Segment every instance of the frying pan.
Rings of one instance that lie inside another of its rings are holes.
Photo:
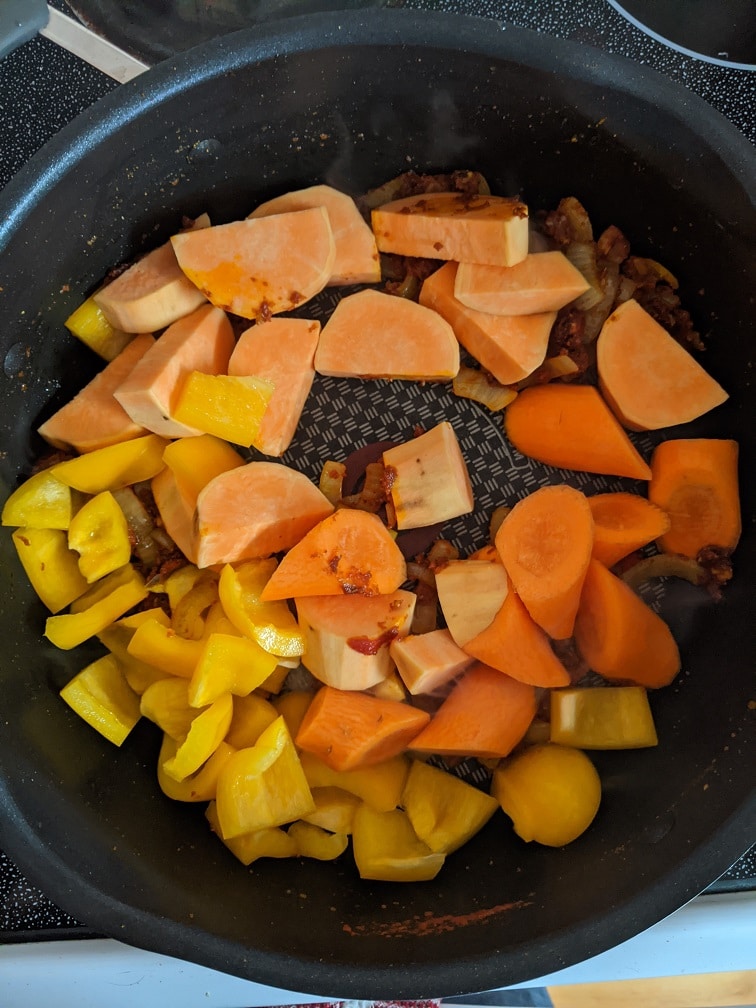
[[[331,997],[422,998],[487,989],[529,979],[592,956],[648,927],[700,892],[740,856],[754,839],[754,572],[753,278],[756,274],[754,149],[706,104],[650,71],[602,53],[490,21],[393,11],[308,16],[229,35],[168,62],[110,95],[55,137],[3,193],[0,214],[0,328],[5,366],[2,388],[2,490],[9,492],[41,447],[30,431],[89,378],[96,365],[66,334],[61,323],[111,266],[166,238],[181,216],[208,210],[216,223],[244,214],[260,198],[321,179],[355,195],[405,169],[479,168],[498,193],[521,193],[536,208],[573,193],[586,204],[598,229],[615,222],[632,240],[636,253],[656,257],[680,275],[684,301],[709,339],[706,367],[732,394],[727,404],[675,435],[736,436],[741,444],[744,535],[737,552],[735,577],[720,604],[685,583],[669,586],[655,598],[681,644],[685,668],[674,684],[651,698],[661,743],[648,751],[595,754],[605,793],[594,827],[566,849],[540,849],[520,842],[499,814],[427,884],[362,883],[350,863],[260,862],[245,870],[208,832],[200,809],[168,802],[155,786],[156,731],[142,724],[118,751],[71,714],[56,693],[95,653],[58,652],[42,639],[44,613],[26,585],[7,536],[1,537],[0,845],[61,907],[102,934],[258,981]],[[327,450],[346,452],[452,408],[443,389],[431,400],[386,384],[319,384],[292,457],[311,476]],[[533,466],[510,453],[497,422],[471,410],[456,416],[481,511],[530,485],[578,477]],[[450,536],[474,539],[481,529],[453,526]]]

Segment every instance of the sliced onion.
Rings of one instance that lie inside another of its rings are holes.
[[[133,551],[143,565],[148,569],[152,568],[157,562],[159,557],[159,549],[154,534],[156,530],[153,520],[148,511],[130,486],[113,491],[113,496],[118,504],[126,519],[133,545]]]
[[[517,392],[511,387],[502,385],[486,372],[481,370],[463,365],[453,379],[452,388],[455,395],[478,402],[495,412],[503,409],[516,398]]]

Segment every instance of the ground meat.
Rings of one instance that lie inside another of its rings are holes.
[[[611,225],[602,233],[597,242],[597,250],[599,257],[620,265],[627,258],[630,253],[630,244],[628,240],[620,230],[615,225]]]
[[[696,556],[696,561],[706,572],[708,579],[706,587],[716,598],[721,594],[721,588],[731,580],[733,575],[732,554],[732,549],[714,545],[709,545],[702,548]]]
[[[633,256],[626,259],[622,265],[622,274],[636,284],[633,296],[648,313],[680,343],[688,349],[703,350],[705,348],[699,333],[695,330],[689,312],[681,307],[680,298],[670,285],[652,273],[638,267]]]
[[[570,357],[577,366],[578,370],[573,377],[577,377],[585,372],[592,363],[592,356],[584,342],[585,314],[575,307],[567,306],[559,311],[551,332],[549,346],[547,352],[548,357],[564,354]]]

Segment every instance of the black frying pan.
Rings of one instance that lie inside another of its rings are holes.
[[[117,752],[74,716],[56,692],[91,655],[65,654],[44,644],[43,615],[17,565],[8,534],[1,539],[0,845],[57,903],[93,928],[128,942],[274,985],[332,996],[418,998],[479,990],[535,977],[600,952],[649,926],[704,889],[754,840],[754,572],[753,280],[756,273],[754,149],[706,104],[645,68],[584,48],[482,20],[379,11],[302,19],[232,35],[164,64],[109,96],[58,135],[4,191],[0,213],[0,330],[6,366],[1,388],[3,445],[0,473],[4,493],[14,486],[40,447],[29,431],[91,375],[94,364],[66,335],[61,322],[113,264],[167,237],[181,215],[209,210],[215,222],[246,213],[256,199],[319,179],[356,194],[405,168],[473,167],[486,173],[495,192],[520,192],[535,206],[552,206],[566,193],[583,199],[599,228],[613,221],[632,238],[636,252],[660,259],[681,276],[684,300],[710,339],[705,364],[732,395],[727,405],[677,434],[736,436],[741,443],[744,526],[734,581],[719,605],[686,584],[671,586],[661,604],[681,644],[685,668],[675,684],[652,697],[661,743],[655,750],[595,755],[604,783],[604,805],[591,831],[564,850],[537,849],[519,842],[499,815],[429,883],[402,886],[361,882],[350,863],[262,862],[245,871],[208,832],[201,811],[164,800],[155,783],[156,733],[146,724]],[[494,421],[473,436],[476,487],[512,461]],[[352,448],[367,431],[342,421],[353,394],[333,385],[329,439]],[[390,427],[404,421],[396,413],[421,406],[403,398],[375,413]],[[316,460],[302,447],[301,466],[311,473]],[[376,418],[374,438],[392,436]]]

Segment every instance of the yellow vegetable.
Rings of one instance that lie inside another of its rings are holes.
[[[107,584],[97,584],[73,602],[70,613],[48,617],[45,627],[45,636],[57,647],[68,650],[79,645],[89,638],[98,634],[143,600],[148,593],[141,575],[130,566],[103,579]]]
[[[247,748],[255,744],[265,729],[277,719],[279,713],[273,705],[261,696],[251,692],[248,696],[234,696],[234,709],[231,724],[226,736],[226,741],[237,749]]]
[[[178,485],[189,501],[195,502],[199,493],[215,476],[244,464],[244,458],[226,441],[209,434],[204,434],[199,436],[178,438],[167,445],[163,454],[164,462],[173,473]]]
[[[657,746],[658,740],[646,689],[639,686],[613,686],[609,687],[573,688],[553,691],[551,697],[551,741],[581,749],[625,749]]]
[[[261,685],[260,689],[269,694],[279,694],[284,685],[289,673],[292,666],[281,664],[277,664],[274,669]]]
[[[115,658],[111,655],[106,655],[82,669],[60,692],[61,697],[75,712],[107,739],[117,746],[121,745],[140,717],[139,698],[129,687]]]
[[[271,702],[276,711],[283,716],[291,735],[295,738],[307,710],[314,696],[314,692],[303,690],[291,690],[273,698]]]
[[[338,787],[360,798],[377,811],[390,811],[397,807],[400,801],[409,770],[409,761],[403,756],[397,756],[385,761],[363,769],[344,771],[333,770],[312,754],[304,752],[300,755],[302,766],[311,788],[322,787]]]
[[[131,556],[131,545],[126,517],[110,491],[104,491],[89,499],[72,518],[68,530],[68,546],[79,554],[79,567],[87,582],[92,583],[127,564]]]
[[[213,830],[227,847],[243,864],[248,865],[261,857],[284,858],[297,856],[297,843],[286,831],[278,827],[269,827],[243,834],[231,839],[224,839],[221,833],[216,802],[210,802],[206,811],[206,816]]]
[[[580,750],[550,743],[532,746],[500,764],[493,773],[492,792],[506,814],[512,819],[515,831],[524,841],[534,841],[547,846],[560,847],[573,841],[587,829],[597,813],[601,798],[601,785],[599,776],[589,758]]]
[[[230,693],[240,696],[245,696],[262,684],[277,666],[277,659],[248,638],[213,632],[203,643],[203,647],[191,678],[189,696],[192,706],[201,707],[210,703],[222,694]]]
[[[114,328],[106,318],[92,297],[88,297],[67,319],[64,324],[73,335],[106,361],[112,361],[131,340],[133,336]]]
[[[206,761],[197,771],[178,781],[165,772],[164,763],[175,757],[179,743],[168,735],[164,735],[158,759],[157,775],[159,786],[165,795],[174,800],[188,802],[210,801],[215,798],[218,777],[225,763],[236,750],[231,746],[222,741]]]
[[[200,641],[189,640],[179,636],[170,626],[164,626],[160,620],[152,619],[144,622],[136,630],[128,646],[128,652],[133,657],[162,670],[167,675],[191,677],[203,651],[204,643]]]
[[[3,507],[1,519],[3,526],[10,526],[67,530],[74,510],[74,503],[70,486],[58,479],[52,469],[46,469],[32,476],[22,483],[8,498]]]
[[[179,743],[176,753],[163,764],[164,773],[179,782],[197,771],[202,765],[213,754],[225,737],[231,721],[233,710],[233,702],[230,694],[224,694],[198,713],[192,721],[186,738]]]
[[[406,813],[398,809],[386,812],[377,812],[364,803],[355,811],[352,839],[354,857],[361,878],[388,881],[425,881],[435,878],[443,865],[446,856],[440,852],[434,852],[416,836]]]
[[[213,572],[203,571],[201,575],[172,607],[171,625],[176,634],[189,640],[199,640],[206,634],[206,617],[209,609],[219,601],[217,577]]]
[[[168,677],[156,681],[145,689],[141,697],[140,705],[141,713],[160,727],[163,732],[180,744],[188,735],[192,722],[199,712],[190,706],[188,700],[188,680],[180,677]]]
[[[187,564],[169,574],[165,579],[162,586],[167,595],[171,611],[174,611],[178,603],[205,572],[200,570],[194,564]]]
[[[336,787],[318,787],[311,790],[316,809],[311,813],[303,817],[304,821],[334,833],[347,834],[352,834],[354,815],[357,808],[362,801],[356,796]]]
[[[162,455],[167,442],[153,433],[93,451],[79,457],[59,463],[50,470],[58,480],[75,489],[93,495],[106,490],[112,491],[132,484],[150,479],[164,468]]]
[[[291,824],[287,834],[293,838],[296,844],[298,855],[319,860],[333,860],[343,854],[348,844],[348,838],[345,834],[329,832],[307,821],[299,820]]]
[[[431,850],[449,854],[459,848],[484,826],[499,806],[496,799],[449,773],[415,759],[411,765],[401,802],[418,837],[426,843]]]
[[[14,530],[12,537],[19,559],[35,592],[51,613],[58,613],[87,590],[88,585],[79,568],[77,554],[69,549],[65,530],[25,527]]]
[[[104,645],[117,659],[131,688],[141,696],[149,685],[160,679],[165,678],[165,672],[138,659],[129,654],[128,646],[137,627],[148,620],[155,619],[167,626],[170,622],[166,613],[161,609],[143,610],[119,620],[102,630],[97,636]]]
[[[262,419],[273,392],[273,384],[265,379],[252,376],[213,375],[194,371],[185,380],[173,412],[174,419],[188,426],[245,447],[251,447],[257,438]]]
[[[244,562],[234,566],[227,564],[222,568],[219,584],[220,598],[227,616],[240,632],[255,640],[263,649],[281,657],[298,657],[304,653],[304,638],[295,618],[284,601],[261,602],[260,595],[277,565],[273,558]]]

